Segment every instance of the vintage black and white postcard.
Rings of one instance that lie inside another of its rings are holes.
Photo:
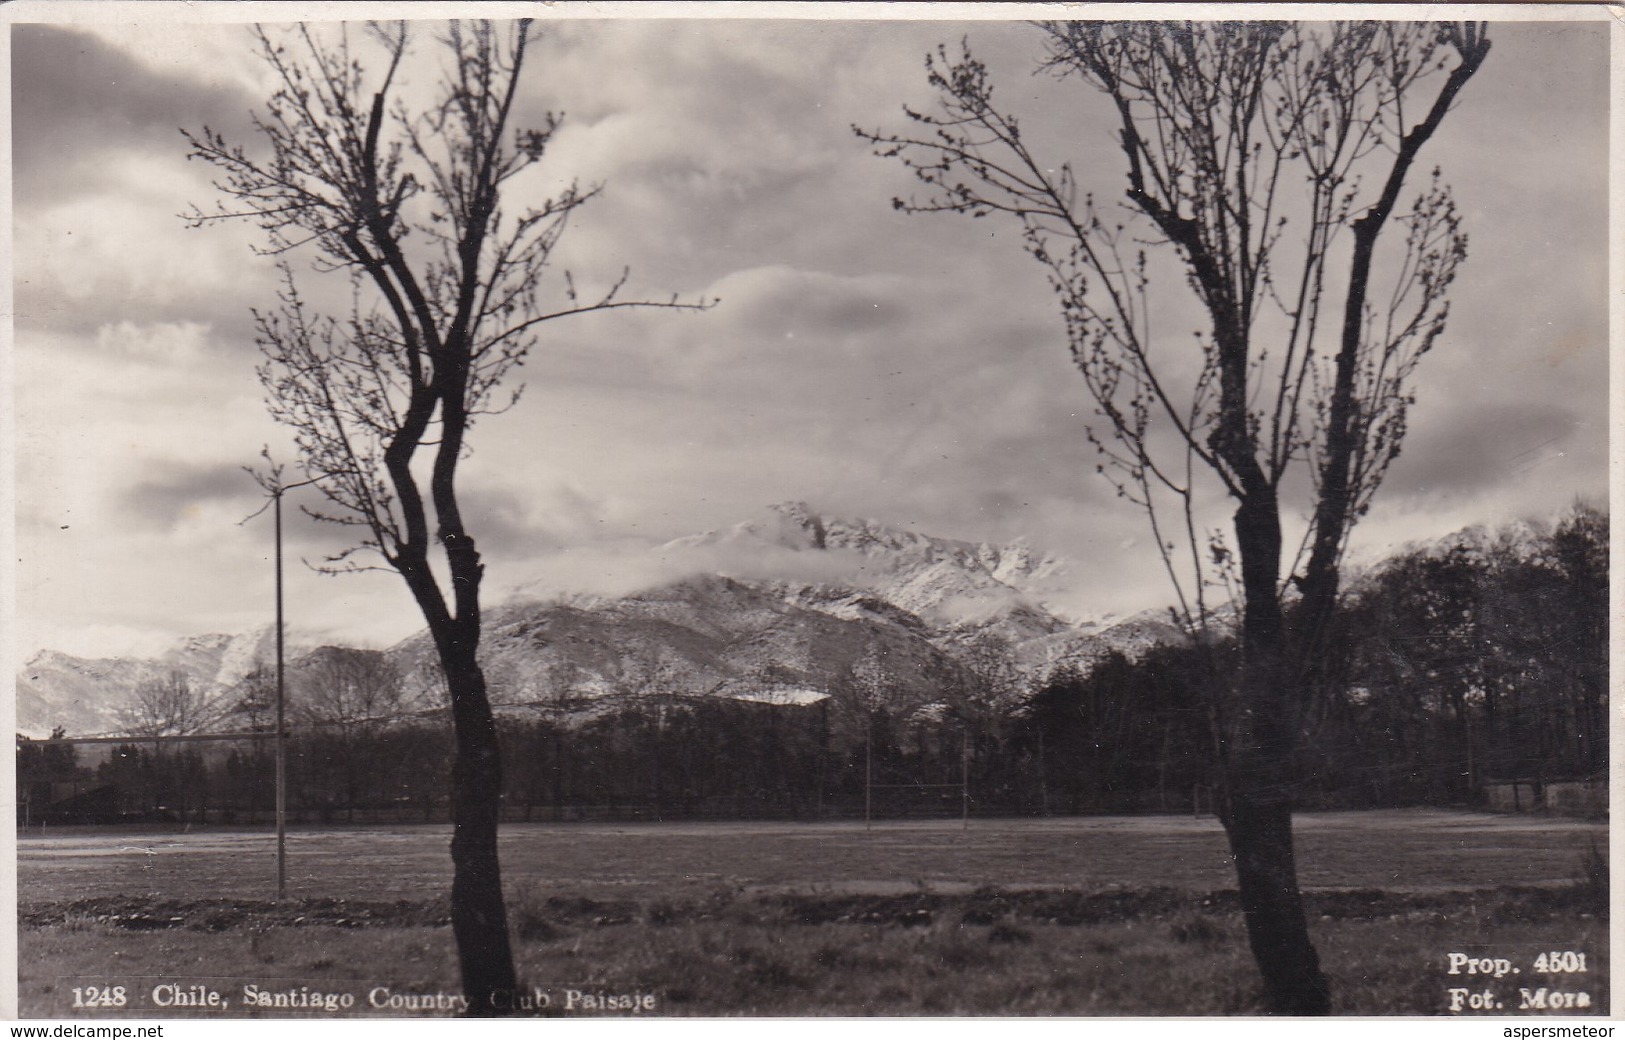
[[[1616,18],[1607,7],[569,4],[17,4],[9,8],[12,533],[16,949],[14,1017],[62,1021],[485,1018],[1378,1016],[1535,1019],[1610,1015],[1610,349],[1619,235],[1609,187]]]

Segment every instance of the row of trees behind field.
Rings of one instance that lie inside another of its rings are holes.
[[[966,795],[975,814],[1185,810],[1211,796],[1211,715],[1230,695],[1212,677],[1234,674],[1232,643],[1157,647],[1136,659],[1113,653],[1086,669],[1060,669],[1019,698],[973,696],[907,714],[835,696],[811,705],[778,705],[687,696],[602,701],[501,718],[506,813],[517,818],[631,817],[654,818],[860,816],[867,799],[876,815],[957,814]],[[1341,656],[1305,725],[1306,806],[1349,807],[1475,803],[1487,781],[1550,781],[1595,776],[1607,767],[1607,515],[1579,506],[1548,530],[1469,531],[1391,559],[1356,585],[1339,616]],[[321,653],[300,668],[300,685],[326,694],[302,700],[289,746],[289,807],[303,819],[443,819],[451,747],[439,720],[403,714],[400,681],[380,653]],[[271,739],[265,736],[213,744],[136,739],[91,753],[65,742],[23,743],[17,761],[24,786],[55,782],[104,789],[97,811],[135,817],[250,821],[267,817],[272,804]],[[272,686],[252,675],[226,723],[237,730],[269,730]],[[153,685],[151,705],[189,703],[170,682]],[[164,732],[150,717],[146,737]]]

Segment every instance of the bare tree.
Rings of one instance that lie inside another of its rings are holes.
[[[966,668],[966,699],[972,714],[994,717],[1006,716],[1018,707],[1027,692],[1025,678],[1017,661],[1015,646],[1010,638],[996,631],[986,630],[976,634],[962,644],[960,657]]]
[[[382,652],[325,646],[300,665],[297,683],[299,693],[297,711],[306,722],[337,729],[346,737],[361,736],[395,720],[403,705],[405,690],[400,673]]]
[[[182,735],[198,731],[206,721],[204,699],[201,693],[193,689],[189,677],[181,672],[173,671],[164,677],[143,680],[137,686],[131,703],[118,714],[126,732],[135,736],[157,737]]]
[[[298,664],[295,679],[296,715],[313,730],[310,738],[329,749],[326,768],[342,786],[346,806],[353,812],[365,795],[373,795],[382,779],[387,752],[385,733],[399,718],[405,695],[401,676],[390,660],[380,651],[324,646]]]
[[[923,201],[897,199],[900,210],[1012,216],[1059,298],[1071,351],[1101,419],[1091,430],[1105,476],[1146,514],[1189,631],[1201,638],[1226,599],[1239,600],[1244,661],[1231,696],[1214,700],[1223,821],[1234,854],[1250,939],[1273,1011],[1324,1014],[1331,1003],[1301,909],[1291,833],[1294,760],[1338,592],[1340,562],[1352,528],[1365,512],[1404,436],[1414,368],[1445,327],[1448,290],[1467,243],[1439,171],[1408,207],[1400,198],[1418,155],[1490,49],[1483,24],[1348,23],[1330,25],[1054,22],[1038,26],[1048,49],[1040,70],[1103,94],[1128,181],[1118,203],[1098,198],[995,102],[988,70],[965,49],[955,58],[943,47],[927,60],[937,108],[906,112],[916,129],[899,135],[857,129],[883,155],[899,158],[931,192]],[[1182,347],[1164,341],[1182,305],[1159,295],[1155,335],[1151,286],[1170,277],[1187,289],[1205,326]],[[1203,503],[1219,492],[1235,506],[1230,531],[1203,528]],[[1290,559],[1282,509],[1306,501],[1303,539]],[[1390,225],[1401,238],[1378,250]]]
[[[496,843],[501,777],[496,732],[480,662],[482,561],[459,501],[457,472],[476,418],[503,411],[517,400],[518,388],[502,389],[546,322],[566,316],[629,307],[699,308],[704,302],[621,300],[625,272],[607,291],[588,297],[565,272],[556,309],[543,303],[544,277],[567,223],[599,190],[574,184],[514,212],[502,206],[515,178],[539,161],[561,122],[551,113],[536,127],[511,127],[530,38],[530,23],[508,25],[450,23],[435,42],[439,59],[418,65],[425,78],[440,69],[434,96],[417,110],[406,102],[402,72],[411,54],[407,22],[368,26],[382,72],[375,72],[348,28],[297,27],[284,37],[256,30],[260,56],[279,84],[256,121],[261,147],[251,151],[208,129],[186,135],[193,156],[217,168],[223,204],[189,214],[195,224],[242,218],[264,230],[267,253],[280,257],[284,286],[276,308],[255,313],[264,362],[259,371],[272,415],[292,430],[305,474],[318,481],[328,506],[312,515],[357,530],[355,546],[327,561],[334,571],[358,569],[367,552],[400,574],[426,619],[447,683],[455,736],[452,918],[471,1014],[496,1015],[515,984]],[[342,316],[325,313],[300,294],[289,258],[296,251],[314,253],[313,270],[350,279],[350,305]],[[450,590],[430,564],[438,545]]]
[[[246,726],[247,731],[255,734],[274,729],[273,720],[276,691],[274,673],[262,659],[256,658],[252,668],[232,687],[226,713],[229,722],[239,726]]]

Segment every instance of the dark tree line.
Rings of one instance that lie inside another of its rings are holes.
[[[1149,811],[1193,807],[1196,790],[1212,786],[1212,773],[1207,750],[1212,741],[1211,723],[1203,693],[1211,665],[1209,655],[1180,648],[1157,648],[1136,662],[1116,652],[1086,671],[1066,669],[1051,678],[1028,701],[1014,728],[1025,805],[1032,806],[1034,784],[1040,812]]]
[[[1539,782],[1596,778],[1607,768],[1608,514],[1582,504],[1545,531],[1463,532],[1438,544],[1400,553],[1355,583],[1335,618],[1321,684],[1308,709],[1299,746],[1303,782],[1299,804],[1312,809],[1481,804],[1486,784],[1515,780]],[[1038,775],[1052,812],[1167,808],[1172,790],[1182,797],[1214,780],[1203,743],[1213,740],[1208,713],[1237,694],[1225,685],[1239,649],[1230,638],[1200,648],[1161,648],[1134,662],[1114,655],[1085,673],[1067,672],[1051,678],[1027,703],[1018,725],[1026,755],[1041,749]]]
[[[1315,741],[1332,774],[1359,779],[1350,798],[1384,804],[1471,800],[1488,781],[1580,779],[1599,775],[1607,766],[1608,516],[1583,505],[1569,512],[1548,534],[1463,534],[1442,545],[1397,556],[1374,575],[1340,617],[1350,651],[1341,690],[1330,700]]]

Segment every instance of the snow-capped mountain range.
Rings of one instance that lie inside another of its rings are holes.
[[[494,700],[504,712],[584,710],[651,697],[708,696],[791,704],[848,696],[865,683],[901,711],[970,695],[985,696],[990,670],[1003,670],[1004,697],[1066,663],[1083,665],[1114,648],[1132,655],[1177,635],[1162,614],[1090,621],[1066,617],[1048,605],[1048,596],[1083,578],[1073,563],[1020,542],[998,545],[944,539],[877,522],[822,516],[802,502],[778,504],[732,527],[676,540],[654,551],[665,556],[704,559],[709,566],[682,579],[619,598],[521,597],[487,611],[482,652]],[[269,627],[244,634],[194,636],[157,658],[90,660],[46,650],[28,661],[18,676],[18,730],[41,737],[60,725],[72,736],[119,732],[139,684],[180,672],[220,711],[239,698],[242,679],[274,650]],[[428,708],[437,696],[432,645],[424,632],[384,653],[406,681],[410,704]],[[287,651],[294,664],[316,648],[296,638]],[[790,568],[762,564],[788,556],[816,567]]]
[[[124,716],[141,684],[181,674],[202,696],[206,713],[226,691],[237,688],[252,670],[274,659],[275,632],[268,624],[240,634],[210,634],[184,638],[158,656],[150,658],[83,658],[46,649],[30,658],[17,675],[17,729],[27,736],[46,736],[58,725],[73,736],[119,733],[127,726]],[[285,643],[288,656],[302,657],[314,648],[310,642],[296,638]]]

